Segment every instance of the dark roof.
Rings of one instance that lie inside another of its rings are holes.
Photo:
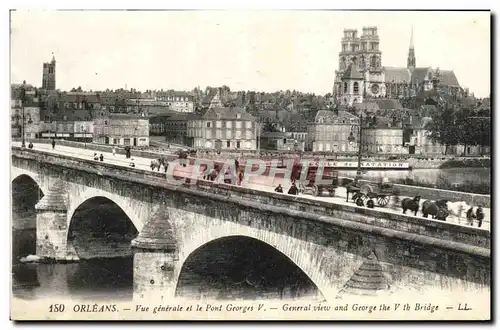
[[[92,111],[87,110],[83,109],[69,109],[62,111],[51,115],[51,121],[69,121],[67,122],[74,121],[92,121],[94,116]]]
[[[254,120],[254,117],[242,108],[236,107],[229,108],[228,106],[224,108],[216,108],[208,109],[203,117],[206,119],[224,119],[226,120],[237,119],[237,115],[239,114],[242,116],[238,119],[247,120]]]
[[[356,110],[365,110],[368,112],[374,112],[380,109],[377,103],[373,102],[365,102],[361,103],[354,103],[353,105]]]
[[[338,118],[353,119],[360,119],[355,115],[346,111],[338,111],[338,116],[335,111],[329,110],[318,110],[316,114],[315,121],[316,122],[317,122],[319,118],[334,119]]]
[[[351,63],[346,70],[342,76],[342,79],[360,79],[360,80],[364,79],[362,75],[359,71],[357,66]]]
[[[59,101],[64,102],[80,102],[84,100],[85,100],[90,103],[99,103],[100,101],[96,93],[84,93],[68,92],[70,93],[62,94]]]
[[[425,67],[427,68],[415,68],[411,76],[411,83],[414,84],[419,84],[423,82],[424,81],[427,74],[430,70],[430,67]]]
[[[405,83],[403,82],[409,83],[411,79],[410,75],[410,71],[406,68],[396,67],[384,67],[385,75],[385,82],[390,83]]]
[[[202,103],[203,104],[207,105],[211,103],[212,99],[214,98],[218,91],[218,88],[211,88],[209,93],[203,98]]]
[[[399,109],[403,108],[403,107],[399,101],[395,99],[375,99],[371,101],[374,102],[375,102],[381,110],[382,109]]]
[[[442,84],[446,86],[456,86],[456,87],[460,86],[455,74],[452,70],[440,70],[440,84]]]
[[[286,132],[263,132],[261,135],[262,138],[286,138],[287,134]]]

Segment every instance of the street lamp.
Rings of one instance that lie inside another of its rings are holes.
[[[23,81],[23,85],[21,87],[21,98],[22,116],[22,148],[24,148],[26,147],[25,140],[25,104],[24,106],[25,100],[25,87],[26,81]]]
[[[87,139],[86,133],[87,129],[85,125],[82,125],[83,133],[84,131],[84,137],[83,135],[84,139],[84,149],[86,149],[86,137]]]
[[[358,145],[358,160],[356,176],[356,181],[360,179],[361,177],[361,170],[362,150],[362,126],[363,118],[361,114],[359,117],[359,124]],[[356,139],[353,133],[353,131],[356,126],[352,125],[354,126],[351,126],[351,131],[349,135],[348,140],[351,145],[356,141]]]

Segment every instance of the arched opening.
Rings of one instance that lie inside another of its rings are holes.
[[[79,206],[73,213],[68,231],[68,244],[74,248],[77,254],[80,259],[94,259],[98,258],[102,259],[118,257],[130,257],[132,253],[130,245],[131,241],[137,236],[138,232],[131,220],[121,208],[116,203],[109,199],[104,197],[94,197],[87,200]]]
[[[12,181],[12,258],[13,264],[18,263],[20,259],[27,256],[36,254],[36,213],[35,206],[44,195],[37,183],[29,175],[20,175]]]
[[[316,286],[306,274],[291,260],[275,248],[259,240],[244,236],[229,236],[212,241],[202,246],[190,254],[185,261],[180,272],[175,295],[195,299],[215,299],[220,300],[251,299],[322,299],[321,294]]]
[[[131,247],[131,241],[139,234],[131,220],[126,214],[116,203],[105,197],[95,197],[87,200],[78,207],[73,214],[68,231],[68,248],[73,248],[80,260],[77,268],[66,274],[66,278],[69,292],[75,296],[99,295],[116,298],[131,298],[133,294],[133,257]]]
[[[358,82],[354,82],[353,88],[354,92],[354,94],[357,94],[355,95],[359,94],[359,84]]]

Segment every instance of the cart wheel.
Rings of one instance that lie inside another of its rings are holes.
[[[319,194],[319,190],[317,186],[313,186],[313,194],[314,196],[318,196]]]
[[[387,205],[389,201],[389,200],[388,196],[379,196],[377,199],[377,201],[378,205],[383,207]]]
[[[363,201],[365,203],[366,205],[366,203],[369,198],[369,196],[367,195],[368,194],[362,193],[360,197]]]

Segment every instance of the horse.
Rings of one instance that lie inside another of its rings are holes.
[[[432,215],[432,218],[437,220],[446,221],[447,216],[450,214],[446,205],[447,201],[445,200],[434,201],[426,200],[422,205],[422,211],[423,217],[427,218],[428,215]]]
[[[421,197],[419,196],[415,196],[413,199],[409,198],[405,198],[401,201],[401,205],[403,210],[403,214],[405,214],[407,210],[413,211],[415,216],[417,216],[417,213],[419,209],[419,205]]]

